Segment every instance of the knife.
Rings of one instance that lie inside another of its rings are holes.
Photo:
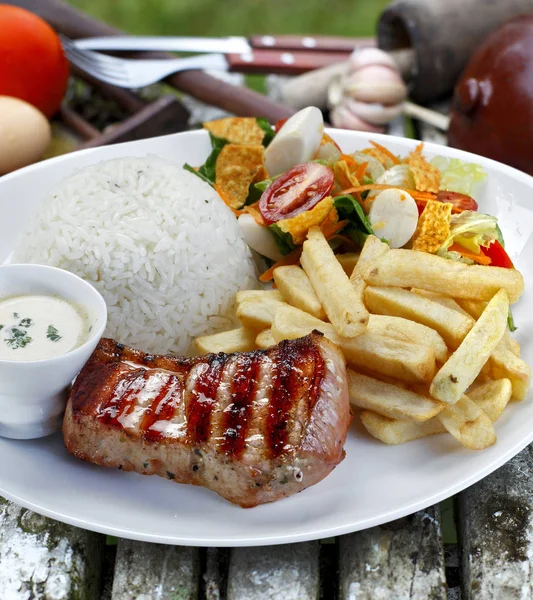
[[[77,47],[84,49],[103,51],[167,51],[201,53],[246,54],[256,50],[283,50],[295,52],[303,51],[326,52],[348,55],[356,48],[375,46],[375,40],[371,38],[349,38],[330,36],[299,36],[291,35],[283,36],[261,35],[253,36],[249,38],[235,36],[225,37],[185,37],[163,36],[117,36],[82,38],[75,42]]]

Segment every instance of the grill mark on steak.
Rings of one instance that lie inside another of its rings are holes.
[[[113,393],[106,403],[101,403],[98,415],[99,420],[103,423],[118,428],[124,428],[123,419],[128,416],[136,406],[135,402],[138,394],[143,388],[146,382],[148,373],[146,369],[137,369],[126,374],[123,379],[118,382]]]
[[[231,403],[225,410],[223,422],[223,441],[221,445],[223,451],[227,454],[231,454],[238,458],[242,455],[244,449],[251,406],[255,394],[258,374],[262,356],[257,353],[240,355],[232,380],[231,395]]]
[[[156,421],[170,421],[175,413],[177,405],[181,401],[182,386],[179,378],[172,374],[169,374],[159,391],[147,409],[141,422],[139,429],[141,434],[145,440],[152,442],[159,440],[164,434],[163,430],[154,429],[153,426]]]
[[[211,415],[217,399],[217,392],[227,359],[225,355],[218,354],[206,356],[207,368],[203,374],[196,379],[196,382],[190,393],[189,402],[187,408],[187,432],[188,438],[193,444],[197,444],[205,442],[210,438]]]
[[[272,381],[271,398],[266,422],[267,430],[267,440],[271,457],[276,458],[282,453],[286,442],[287,434],[287,423],[289,415],[289,408],[291,397],[291,388],[290,384],[291,366],[290,360],[291,352],[290,346],[284,341],[279,344],[277,351],[277,355],[273,363],[274,372]]]

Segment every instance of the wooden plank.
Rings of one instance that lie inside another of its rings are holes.
[[[229,558],[229,548],[207,548],[202,551],[204,554],[203,566],[204,565],[201,581],[201,592],[200,597],[204,600],[220,600],[225,597],[225,593],[227,586],[227,581]]]
[[[531,576],[533,568],[533,447],[529,447],[497,471],[459,495],[459,529],[463,544],[463,597],[467,600],[505,599],[510,598],[524,599],[533,597],[533,582]]]
[[[319,542],[314,542],[295,544],[289,544],[281,546],[235,548],[231,551],[230,558],[227,596],[227,600],[272,600],[279,597],[285,600],[317,600],[320,592],[319,569]]]
[[[101,567],[106,537],[57,522],[20,507],[0,497],[0,598],[7,600],[26,600],[33,598],[64,600],[75,598],[79,600],[96,600],[100,598],[101,576]]]
[[[199,549],[190,547],[172,546],[119,539],[118,543],[112,594],[112,600],[130,600],[134,598],[138,600],[197,600],[199,588]]]
[[[381,526],[341,537],[339,541],[340,560],[339,567],[339,600],[432,600],[446,600],[445,572],[439,508],[435,506]]]

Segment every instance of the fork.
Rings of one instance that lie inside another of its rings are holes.
[[[97,79],[118,87],[131,89],[143,87],[157,82],[174,73],[187,70],[201,70],[210,69],[227,71],[229,67],[228,63],[223,54],[213,54],[175,59],[143,59],[139,60],[118,58],[92,51],[77,48],[72,40],[63,35],[60,35],[61,42],[67,58],[71,63],[86,73]]]

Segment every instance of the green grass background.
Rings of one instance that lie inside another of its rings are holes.
[[[284,34],[324,34],[354,36],[365,36],[374,35],[377,18],[389,0],[289,0],[71,0],[71,4],[106,22],[131,33],[142,34],[186,35],[249,35],[257,33]]]

